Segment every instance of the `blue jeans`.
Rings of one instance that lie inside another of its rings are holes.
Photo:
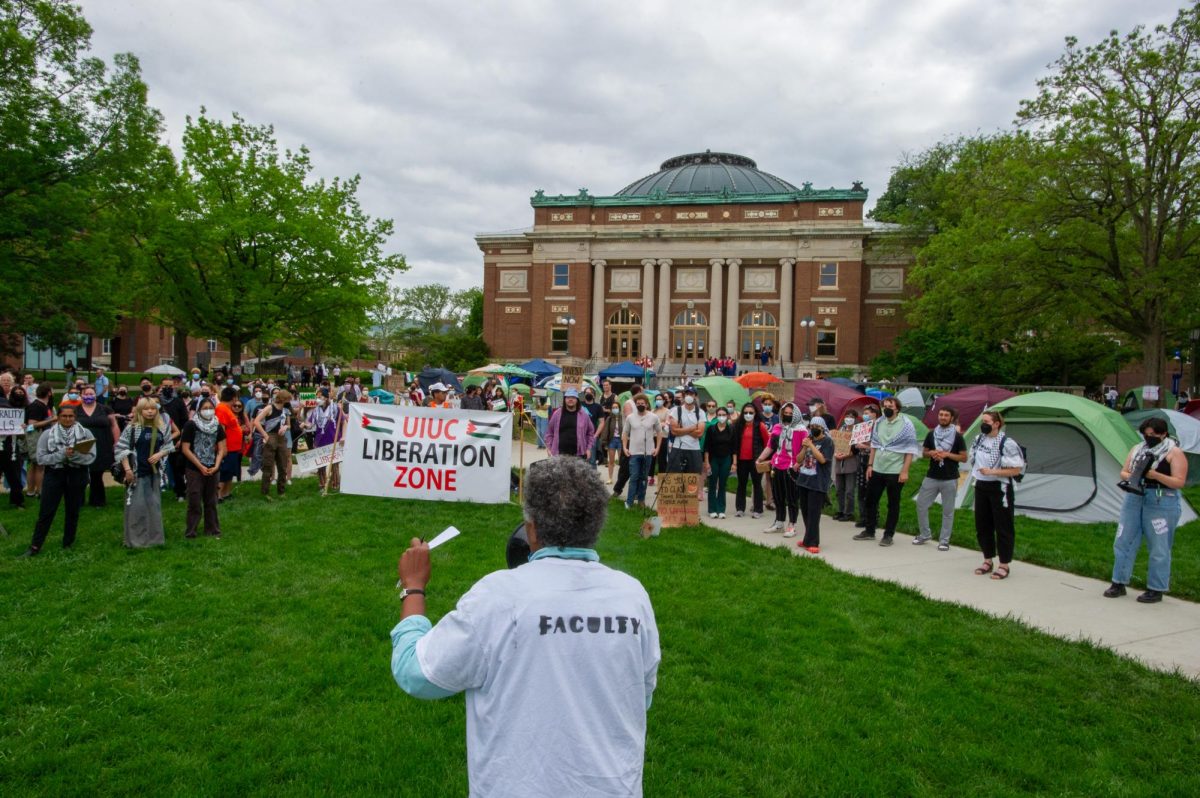
[[[1114,562],[1112,582],[1122,584],[1129,584],[1137,554],[1144,538],[1146,542],[1149,556],[1147,583],[1149,589],[1162,592],[1168,591],[1171,565],[1171,552],[1175,530],[1181,515],[1181,507],[1178,491],[1148,488],[1145,496],[1126,494],[1114,544]]]
[[[548,429],[548,418],[534,414],[534,422],[538,440],[537,448],[541,449],[545,449],[545,439]]]
[[[652,459],[652,455],[631,455],[629,459],[629,469],[630,475],[626,503],[626,507],[631,507],[635,501],[645,502],[647,483]]]

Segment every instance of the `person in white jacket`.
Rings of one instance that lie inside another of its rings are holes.
[[[39,515],[30,546],[20,557],[32,557],[40,553],[61,502],[65,504],[63,548],[70,548],[75,542],[80,511],[83,503],[85,490],[89,482],[89,466],[96,459],[95,439],[91,432],[76,423],[76,406],[64,404],[59,409],[56,423],[39,437],[37,447],[37,461],[44,469]]]

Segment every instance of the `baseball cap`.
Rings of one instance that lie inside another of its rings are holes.
[[[449,389],[445,384],[440,382],[436,382],[430,386],[430,392],[445,392]]]

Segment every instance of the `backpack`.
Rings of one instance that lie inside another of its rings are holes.
[[[1027,448],[1018,443],[1018,447],[1021,453],[1024,464],[1020,473],[1010,478],[1014,482],[1018,483],[1023,481],[1028,464]],[[1007,435],[1001,433],[999,441],[999,448],[1000,456],[1003,457],[1004,444],[1009,440]],[[977,438],[975,442],[972,447],[977,449],[983,437],[982,432]]]

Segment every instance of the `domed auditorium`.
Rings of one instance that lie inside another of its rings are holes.
[[[475,236],[484,258],[484,336],[496,359],[518,360],[536,357],[587,359],[589,367],[649,356],[660,376],[692,374],[710,357],[734,357],[741,370],[762,368],[765,352],[770,354],[769,369],[787,379],[847,370],[860,374],[876,353],[890,347],[903,325],[900,311],[911,254],[894,227],[863,219],[868,192],[859,181],[846,188],[815,189],[808,181],[798,186],[759,168],[755,161],[742,155],[708,151],[669,158],[656,171],[607,196],[592,195],[585,187],[572,194],[533,193],[533,225],[525,230]]]

